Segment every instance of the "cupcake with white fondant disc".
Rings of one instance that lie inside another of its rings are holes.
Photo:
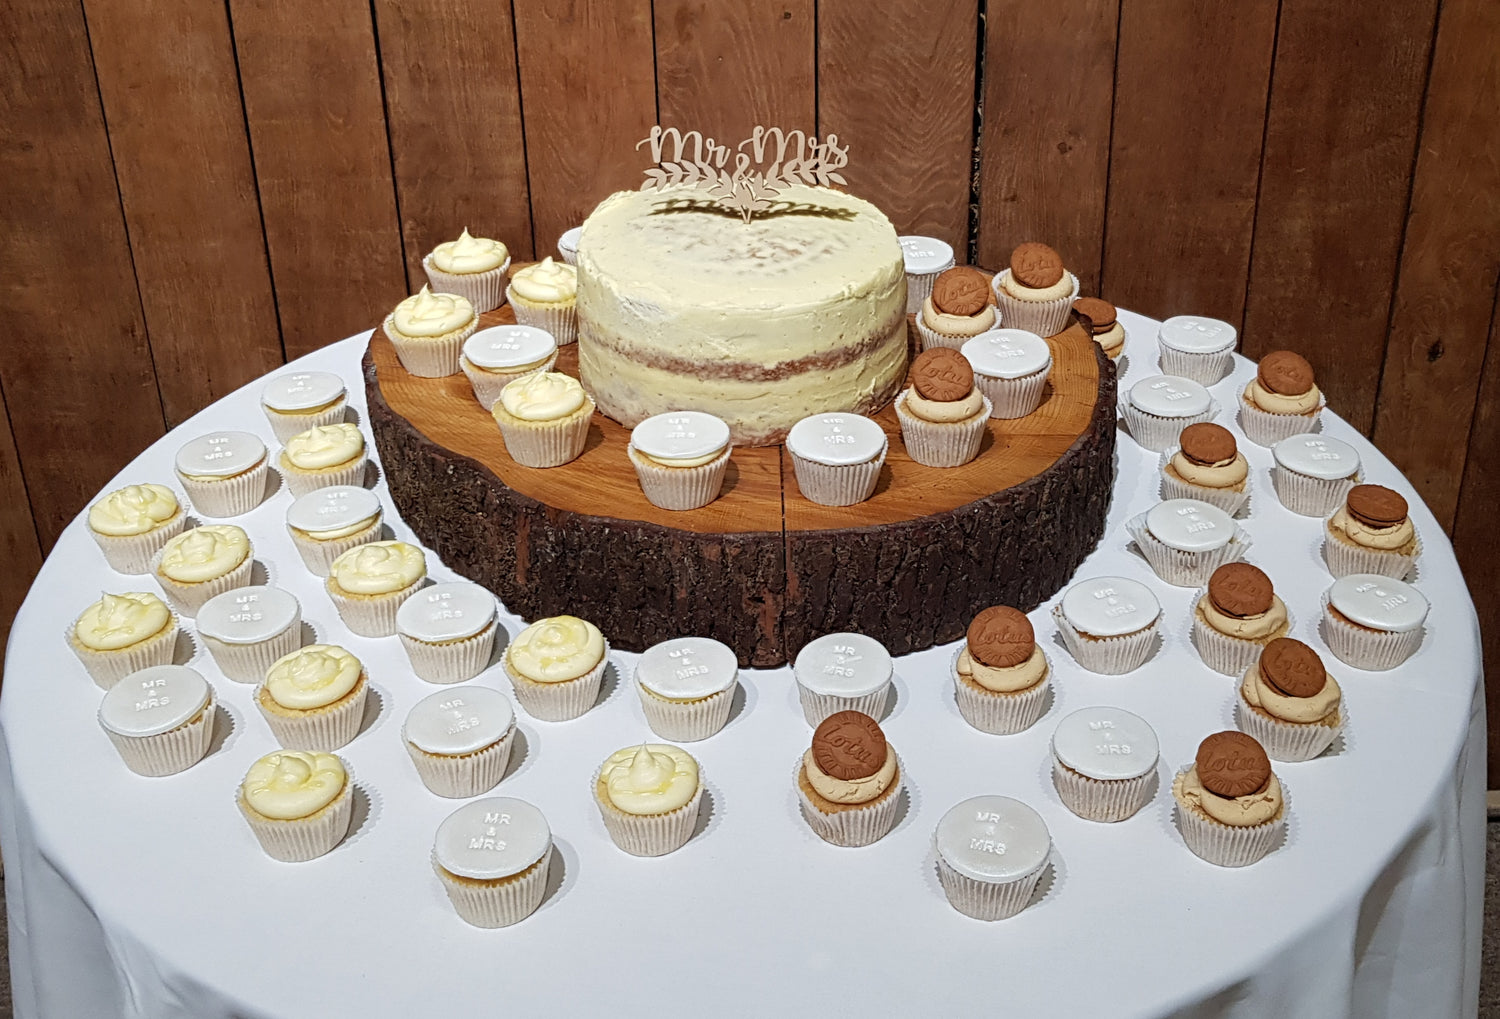
[[[487,412],[491,409],[508,383],[524,375],[539,371],[551,371],[556,364],[558,347],[552,336],[544,330],[533,326],[517,325],[500,325],[477,331],[464,342],[460,365],[471,384],[476,400]]]
[[[425,588],[403,601],[396,615],[397,632],[415,673],[421,678],[432,683],[459,683],[478,675],[489,663],[498,630],[494,595],[478,585],[468,582],[446,582]]]
[[[723,420],[711,414],[695,411],[675,411],[646,418],[633,428],[627,452],[647,500],[660,508],[672,510],[690,510],[700,508],[714,501],[720,492],[730,459],[730,429]]]
[[[885,710],[892,684],[893,662],[888,650],[874,638],[859,633],[833,633],[816,638],[803,646],[794,660],[793,671],[804,716],[808,724],[815,727],[830,715],[843,711],[857,711],[878,720]]]
[[[161,665],[130,673],[107,692],[98,711],[98,721],[130,770],[146,777],[161,777],[186,770],[205,756],[212,740],[216,706],[213,688],[198,672],[185,666]]]
[[[932,291],[934,282],[940,274],[955,265],[953,248],[948,243],[937,238],[913,235],[897,237],[902,250],[907,286],[907,314],[917,314]]]
[[[226,678],[243,683],[258,683],[273,663],[299,648],[302,638],[302,619],[299,601],[290,592],[267,586],[249,586],[231,590],[212,598],[199,610],[195,623],[199,637]]]
[[[1423,642],[1429,605],[1424,595],[1414,587],[1400,580],[1377,574],[1353,574],[1339,579],[1325,592],[1322,602],[1322,634],[1333,654],[1346,664],[1364,670],[1383,671],[1397,667],[1417,652]]]
[[[506,696],[488,687],[468,685],[434,693],[420,700],[410,711],[401,732],[406,749],[424,785],[435,794],[450,798],[465,798],[483,794],[499,783],[510,761],[515,729],[515,712]]]
[[[182,445],[175,458],[175,472],[193,506],[202,516],[219,518],[237,516],[248,512],[262,501],[266,493],[269,463],[265,444],[256,436],[246,432],[226,431],[202,436]]]
[[[1015,419],[1031,414],[1039,407],[1044,396],[1052,365],[1051,348],[1041,336],[1020,329],[1000,328],[982,333],[962,344],[961,351],[973,368],[976,385],[992,404],[990,417],[1000,419]]]
[[[1190,425],[1211,421],[1220,411],[1217,402],[1203,385],[1188,378],[1160,375],[1146,378],[1132,385],[1119,409],[1128,426],[1131,435],[1140,446],[1156,452],[1164,452],[1180,442],[1181,432]]]
[[[1204,586],[1215,569],[1227,563],[1241,560],[1250,545],[1250,535],[1231,520],[1226,512],[1211,504],[1193,499],[1171,499],[1159,503],[1146,513],[1132,518],[1126,526],[1137,546],[1160,578],[1170,584],[1183,587]]]
[[[1349,492],[1361,479],[1361,464],[1358,451],[1347,442],[1326,435],[1305,433],[1291,436],[1276,443],[1271,450],[1276,463],[1271,472],[1273,486],[1282,504],[1292,512],[1311,517],[1327,517],[1343,504]]]
[[[888,437],[879,424],[865,416],[849,413],[822,413],[802,418],[789,431],[785,446],[792,459],[798,490],[809,501],[832,506],[852,505],[868,499],[874,492],[888,448]]]
[[[1051,856],[1050,831],[1037,811],[1014,798],[986,794],[961,801],[943,815],[934,834],[941,885],[951,905],[961,913],[979,920],[994,921],[1009,918],[1027,907]]]
[[[343,422],[347,403],[346,388],[341,377],[333,373],[320,371],[295,371],[274,375],[262,389],[261,404],[277,441],[284,443],[293,436],[313,427]]]
[[[308,570],[318,577],[327,577],[332,564],[339,556],[353,548],[378,540],[381,536],[383,511],[379,498],[372,492],[358,485],[322,487],[296,499],[286,512],[286,530]]]
[[[480,928],[499,928],[517,923],[535,911],[544,897],[553,848],[550,828],[541,811],[528,802],[509,797],[495,797],[465,804],[447,817],[437,828],[432,854],[433,869],[458,914],[465,922]]]
[[[1148,803],[1156,790],[1156,770],[1159,754],[1158,736],[1149,724],[1139,716],[1116,707],[1096,706],[1075,711],[1060,721],[1052,737],[1053,783],[1065,805],[1080,818],[1101,822],[1117,822],[1133,816]]]
[[[1140,667],[1151,657],[1161,622],[1161,606],[1154,594],[1143,584],[1124,577],[1098,577],[1076,583],[1067,589],[1053,610],[1053,616],[1064,643],[1079,664],[1089,671],[1107,675],[1123,674]]]
[[[1159,361],[1162,372],[1167,375],[1187,378],[1204,385],[1212,385],[1226,377],[1232,371],[1234,350],[1237,340],[1237,330],[1229,323],[1202,316],[1180,315],[1169,318],[1162,323],[1158,333]]]
[[[635,676],[637,690],[647,722],[654,733],[662,738],[685,742],[702,740],[718,732],[727,722],[737,684],[738,662],[734,651],[720,641],[701,637],[681,637],[658,643],[645,651],[638,660]]]

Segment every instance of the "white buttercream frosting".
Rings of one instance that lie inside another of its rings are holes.
[[[610,755],[602,765],[598,781],[600,793],[617,809],[629,814],[644,816],[665,814],[685,806],[697,792],[700,780],[697,762],[690,754],[678,747],[665,744],[644,744],[622,749]]]
[[[294,820],[311,816],[334,801],[343,790],[347,781],[347,773],[342,761],[337,755],[310,751],[280,750],[262,757],[251,766],[241,785],[241,794],[248,805],[262,816],[280,820]]]
[[[509,258],[508,250],[502,242],[488,238],[474,238],[465,227],[458,239],[438,244],[430,254],[432,266],[443,272],[458,275],[484,272],[501,267]]]
[[[401,336],[425,338],[444,336],[466,326],[476,318],[473,306],[466,298],[459,295],[432,292],[425,284],[418,293],[398,303],[392,315],[392,323]]]
[[[566,417],[586,405],[587,395],[577,380],[560,372],[535,372],[512,380],[502,389],[498,405],[514,417],[527,421],[549,421]]]
[[[594,623],[569,615],[540,619],[526,628],[507,646],[506,655],[510,668],[524,679],[541,683],[561,682],[579,678],[593,670],[604,657],[606,650],[602,633]]]
[[[311,428],[292,437],[285,443],[284,456],[292,466],[305,471],[319,470],[346,464],[363,454],[365,446],[364,439],[357,426],[350,423],[339,423]]]
[[[159,597],[147,592],[130,592],[119,595],[107,594],[84,610],[74,624],[74,635],[79,644],[94,651],[110,651],[132,646],[158,634],[171,623],[171,612]]]
[[[557,304],[573,301],[577,293],[577,269],[566,262],[556,262],[549,256],[539,262],[519,270],[513,275],[510,286],[514,294],[527,301],[543,304]]]
[[[279,659],[268,669],[264,682],[266,693],[281,707],[297,710],[309,710],[329,705],[348,695],[355,687],[363,673],[363,667],[358,658],[344,648],[335,645],[316,644],[306,646]]]
[[[88,526],[96,533],[111,536],[129,536],[147,533],[176,517],[180,511],[180,505],[174,493],[163,485],[147,483],[127,486],[109,493],[91,506],[88,515]]]
[[[224,576],[239,566],[251,553],[251,546],[247,533],[236,525],[218,524],[200,526],[189,530],[170,540],[161,551],[157,570],[163,577],[182,583],[197,583]]]
[[[347,593],[361,595],[379,595],[404,590],[426,575],[425,555],[420,548],[402,541],[382,541],[362,545],[344,552],[330,566],[329,581]]]

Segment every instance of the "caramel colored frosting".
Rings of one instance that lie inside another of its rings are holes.
[[[338,423],[311,428],[294,436],[286,442],[284,457],[293,467],[306,471],[320,470],[345,464],[359,457],[365,451],[364,439],[357,426],[349,423]]]
[[[416,583],[426,575],[425,555],[420,548],[401,541],[382,541],[362,545],[344,552],[331,564],[329,582],[348,594],[372,596],[398,592]]]
[[[929,400],[923,397],[914,389],[908,390],[905,399],[905,407],[914,416],[923,420],[936,423],[951,423],[965,421],[983,412],[983,400],[982,395],[976,387],[960,400],[948,401]]]
[[[510,286],[515,295],[533,303],[548,304],[568,303],[575,300],[577,292],[577,273],[574,266],[556,262],[549,256],[540,262],[517,271],[512,278]]]
[[[697,762],[690,754],[678,747],[664,744],[643,744],[638,747],[625,748],[610,755],[601,767],[596,793],[619,811],[638,816],[662,815],[677,810],[689,803],[698,790],[700,780]]]
[[[1415,538],[1415,528],[1409,517],[1390,527],[1380,528],[1372,527],[1352,517],[1345,506],[1339,508],[1328,521],[1327,527],[1335,536],[1343,538],[1351,544],[1365,548],[1386,551],[1403,551]]]
[[[430,256],[432,265],[442,272],[458,275],[486,272],[500,267],[509,259],[509,253],[504,243],[488,238],[474,238],[465,227],[457,240],[438,244]]]
[[[830,802],[841,804],[860,804],[870,802],[878,798],[890,788],[897,775],[897,757],[893,748],[888,745],[884,762],[875,773],[867,777],[850,780],[841,780],[826,773],[817,765],[812,748],[804,753],[803,766],[809,783],[818,794]]]
[[[400,302],[392,313],[392,323],[401,336],[417,338],[433,338],[447,335],[468,326],[476,318],[473,306],[467,299],[459,295],[433,292],[424,284],[419,293]]]
[[[1304,394],[1288,395],[1272,392],[1261,385],[1258,379],[1252,379],[1244,391],[1244,399],[1253,406],[1269,413],[1280,414],[1310,414],[1318,408],[1321,398],[1320,390],[1315,384]]]
[[[264,683],[266,692],[274,702],[282,707],[297,710],[310,710],[332,704],[349,694],[355,687],[363,672],[362,663],[352,654],[339,646],[316,644],[306,646],[276,661],[267,672]]]
[[[579,382],[570,376],[557,372],[533,372],[513,380],[502,389],[499,404],[510,416],[527,421],[549,421],[565,418],[586,405],[587,395]]]
[[[1174,472],[1185,482],[1207,488],[1224,489],[1237,488],[1245,482],[1248,476],[1248,462],[1242,453],[1236,453],[1234,457],[1208,465],[1196,463],[1188,458],[1179,450],[1173,454],[1169,462]]]
[[[1041,647],[1037,645],[1028,659],[1017,665],[1009,667],[992,667],[976,660],[971,656],[967,647],[960,651],[956,667],[959,675],[990,691],[998,693],[1016,693],[1030,689],[1047,677],[1048,672],[1046,659]]]
[[[251,548],[249,538],[244,530],[234,525],[203,525],[192,529],[174,538],[163,547],[157,569],[162,576],[180,583],[198,583],[224,576],[241,565],[250,554]]]
[[[1220,612],[1214,605],[1210,597],[1206,594],[1199,600],[1197,608],[1207,623],[1214,629],[1224,635],[1246,640],[1262,640],[1275,634],[1288,625],[1287,609],[1279,596],[1272,596],[1272,607],[1265,612],[1243,617],[1236,617]]]
[[[109,493],[91,506],[88,515],[88,525],[96,533],[109,536],[133,536],[147,533],[176,518],[181,508],[172,491],[160,484],[129,485]]]
[[[1276,690],[1265,681],[1258,664],[1252,664],[1242,680],[1241,693],[1246,703],[1281,721],[1300,724],[1311,724],[1333,719],[1338,713],[1341,702],[1341,689],[1332,676],[1326,676],[1322,688],[1310,697],[1291,697]]]
[[[511,670],[524,679],[540,683],[554,683],[577,679],[591,672],[604,658],[606,651],[603,635],[594,624],[574,616],[564,615],[536,621],[519,634],[506,649],[506,660]]]
[[[242,783],[241,794],[246,803],[262,816],[280,820],[294,820],[309,817],[333,802],[344,789],[347,777],[342,761],[334,754],[305,751],[281,750],[261,758],[252,765]]]
[[[1074,281],[1072,276],[1065,271],[1062,276],[1055,284],[1045,288],[1034,288],[1028,287],[1016,280],[1014,273],[1006,273],[1000,277],[1000,286],[1009,295],[1017,300],[1035,302],[1046,302],[1072,296]]]
[[[74,634],[79,644],[93,651],[111,651],[135,645],[160,633],[171,623],[171,613],[165,604],[153,594],[145,592],[132,592],[119,595],[104,594],[101,600],[89,606],[74,623]]]
[[[951,336],[975,336],[994,327],[996,323],[996,312],[993,305],[986,304],[979,312],[972,316],[966,316],[944,313],[937,310],[931,296],[927,296],[922,306],[922,319],[929,328],[938,333]]]
[[[1284,807],[1282,792],[1278,778],[1272,773],[1264,789],[1246,795],[1232,798],[1218,796],[1204,788],[1198,778],[1197,768],[1195,764],[1178,775],[1174,782],[1174,796],[1188,808],[1198,810],[1213,820],[1231,827],[1251,827],[1273,821],[1281,815]]]

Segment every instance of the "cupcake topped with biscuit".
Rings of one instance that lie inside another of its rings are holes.
[[[1118,359],[1124,351],[1126,335],[1123,325],[1117,318],[1117,310],[1113,304],[1098,297],[1082,297],[1073,302],[1072,309],[1081,324],[1110,359]]]
[[[935,279],[931,293],[923,302],[916,320],[924,349],[941,346],[960,347],[964,341],[996,326],[998,322],[988,278],[983,272],[971,266],[949,268]]]
[[[1325,556],[1331,573],[1337,578],[1358,573],[1377,574],[1397,579],[1405,579],[1420,552],[1420,543],[1409,515],[1407,501],[1400,493],[1380,485],[1362,484],[1350,488],[1344,505],[1334,512],[1325,525]]]
[[[1248,462],[1238,448],[1233,434],[1223,426],[1210,422],[1200,422],[1186,427],[1180,435],[1178,449],[1168,454],[1162,467],[1162,499],[1194,499],[1208,503],[1233,517],[1249,501]]]
[[[1033,627],[1027,615],[1010,606],[992,606],[975,615],[968,629],[965,643],[955,655],[953,670],[956,702],[964,719],[977,729],[992,734],[1012,734],[1029,728],[1043,714],[1050,671],[1049,663],[1035,636]]]
[[[805,752],[797,769],[796,786],[804,818],[819,837],[835,845],[850,847],[869,845],[886,835],[895,824],[902,780],[899,759],[876,720],[858,711],[841,711],[827,717],[815,730],[810,748]]]
[[[978,453],[992,405],[976,386],[973,369],[962,353],[946,346],[924,350],[913,362],[910,373],[911,386],[897,398],[896,407],[907,452],[919,463],[935,467],[957,467],[973,459]]]
[[[1290,436],[1313,431],[1325,401],[1316,384],[1314,370],[1306,359],[1293,351],[1281,350],[1267,353],[1259,363],[1256,377],[1249,382],[1242,394],[1240,419],[1247,436],[1258,444],[1269,447]]]
[[[1272,759],[1291,762],[1308,761],[1324,753],[1342,728],[1342,694],[1338,683],[1327,673],[1317,652],[1305,643],[1291,638],[1279,638],[1268,643],[1256,662],[1247,669],[1240,684],[1237,714],[1239,727],[1260,742]]]
[[[1209,668],[1226,675],[1239,676],[1258,659],[1264,647],[1289,633],[1291,624],[1285,604],[1275,592],[1271,579],[1259,568],[1245,562],[1233,562],[1217,567],[1197,600],[1193,615],[1192,640]]]
[[[1073,303],[1078,295],[1078,279],[1066,270],[1061,256],[1053,248],[1041,243],[1027,241],[1013,251],[1008,268],[996,276],[992,284],[1003,321],[1008,327],[1024,329],[1047,338],[1066,329]]]
[[[1177,775],[1171,788],[1177,804],[1178,825],[1190,850],[1208,862],[1227,868],[1255,863],[1279,845],[1284,835],[1286,811],[1282,788],[1263,746],[1249,734],[1226,730],[1203,739],[1192,765]]]

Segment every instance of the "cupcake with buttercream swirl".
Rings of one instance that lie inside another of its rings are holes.
[[[515,637],[506,648],[503,660],[504,671],[511,681],[517,701],[533,717],[548,721],[563,721],[583,715],[597,700],[608,661],[609,646],[598,626],[569,614],[537,620]]]
[[[460,295],[468,300],[477,314],[492,311],[503,302],[506,274],[512,260],[506,245],[497,240],[472,236],[465,227],[457,239],[440,243],[424,258],[422,263],[432,291]]]
[[[549,256],[539,262],[516,271],[506,292],[506,299],[512,306],[518,323],[542,328],[551,334],[559,345],[567,345],[577,340],[576,296],[577,292],[577,272],[575,267],[564,262],[556,262]]]
[[[507,383],[491,410],[510,456],[521,466],[542,468],[560,466],[573,460],[583,452],[595,407],[594,401],[575,378],[558,372],[534,372]]]
[[[638,856],[660,856],[677,850],[691,838],[698,816],[703,786],[697,762],[689,752],[669,744],[643,744],[616,751],[605,760],[594,776],[594,798],[612,840],[625,852]]]
[[[262,757],[250,767],[238,790],[237,805],[266,854],[284,862],[303,862],[324,855],[346,837],[352,817],[352,785],[342,759],[331,753],[283,750]]]
[[[345,624],[356,634],[373,637],[396,635],[397,630],[396,615],[400,605],[422,587],[427,574],[425,555],[419,547],[400,541],[377,541],[358,546],[341,554],[331,565],[325,588]]]
[[[464,296],[447,293],[435,293],[425,284],[418,293],[400,302],[384,322],[383,329],[395,348],[402,365],[412,374],[421,377],[444,377],[459,373],[462,345],[478,326],[479,320],[473,304]]]
[[[288,439],[278,459],[278,466],[292,495],[299,498],[324,486],[361,486],[366,470],[366,447],[362,434],[354,424],[342,422],[313,427]]]
[[[164,544],[184,529],[186,517],[175,494],[165,486],[149,483],[129,485],[106,494],[91,506],[87,515],[88,531],[100,548],[109,566],[117,572],[135,575],[149,573],[151,558]]]

